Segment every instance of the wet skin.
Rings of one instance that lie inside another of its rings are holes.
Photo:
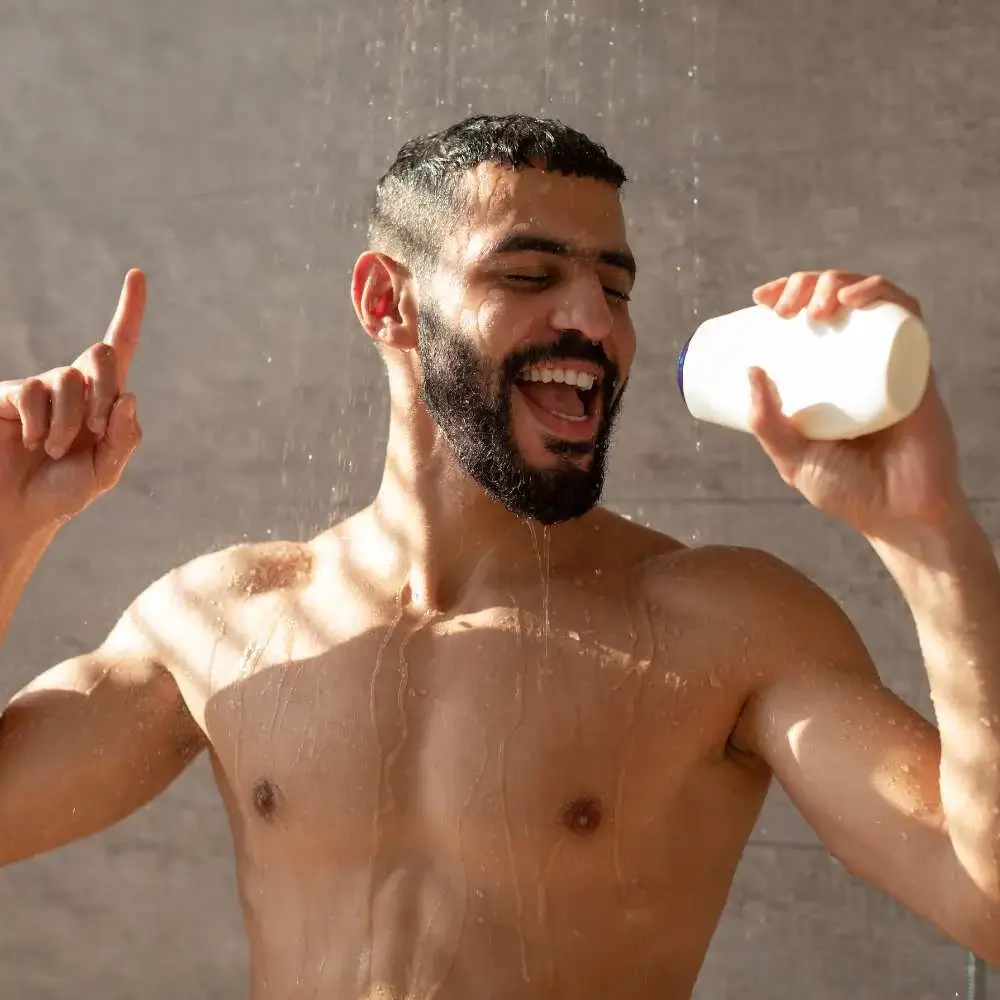
[[[546,534],[517,521],[501,534],[445,610],[422,612],[390,573],[377,542],[387,528],[370,508],[306,545],[273,543],[208,555],[160,579],[133,604],[100,650],[50,670],[17,696],[1,718],[5,767],[0,779],[0,863],[10,863],[101,830],[156,796],[206,747],[229,816],[252,960],[252,1000],[553,998],[688,999],[775,768],[794,802],[844,865],[927,916],[948,885],[931,864],[940,855],[933,728],[880,686],[855,635],[821,592],[764,552],[683,545],[600,509]]]
[[[203,563],[148,611],[162,622],[181,614],[185,623],[170,635],[170,656],[187,711],[203,732],[235,836],[242,901],[253,949],[254,1000],[318,997],[688,997],[770,779],[766,767],[728,744],[755,670],[746,653],[753,636],[699,589],[699,561],[718,562],[599,510],[550,541],[548,580],[532,548],[491,568],[488,584],[470,586],[448,614],[413,614],[405,601],[381,598],[351,557],[351,540],[367,513],[307,547],[273,546],[237,550]]]

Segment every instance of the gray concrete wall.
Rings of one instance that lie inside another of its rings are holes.
[[[67,362],[103,329],[126,267],[143,265],[152,281],[146,338],[133,375],[147,437],[121,488],[67,529],[33,580],[4,649],[2,691],[9,693],[45,665],[94,645],[139,588],[182,559],[246,537],[302,536],[367,500],[376,484],[387,416],[382,370],[353,320],[346,290],[366,192],[402,139],[478,111],[522,110],[556,115],[604,140],[635,177],[626,195],[633,243],[643,269],[634,304],[641,352],[612,467],[611,505],[685,539],[735,541],[767,547],[817,577],[852,613],[891,686],[927,712],[927,692],[906,611],[862,542],[801,506],[744,437],[693,425],[672,384],[674,352],[699,318],[746,304],[751,285],[800,267],[844,266],[884,272],[921,297],[936,337],[938,374],[961,438],[968,487],[993,537],[1000,538],[1000,478],[993,441],[1000,370],[994,272],[1000,215],[1000,7],[992,0],[947,4],[926,0],[778,0],[743,5],[717,0],[487,0],[360,3],[173,0],[6,0],[0,7],[0,378]],[[205,766],[196,766],[160,802],[94,840],[0,873],[0,1000],[244,997],[246,958],[225,822]],[[699,998],[938,999],[961,990],[963,953],[833,864],[777,793],[756,831],[704,972]]]

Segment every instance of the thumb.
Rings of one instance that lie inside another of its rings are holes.
[[[780,396],[776,387],[764,371],[757,367],[750,370],[751,394],[751,408],[748,420],[748,428],[754,435],[784,481],[791,485],[805,457],[810,442],[782,413]]]
[[[125,466],[141,440],[141,432],[136,415],[136,397],[129,393],[120,395],[113,406],[105,435],[97,445],[94,461],[96,479],[102,491],[108,489],[116,484]]]

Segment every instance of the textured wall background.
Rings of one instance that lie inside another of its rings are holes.
[[[65,531],[32,582],[3,651],[4,697],[48,664],[97,644],[134,594],[178,561],[246,537],[304,536],[368,500],[377,483],[387,418],[382,369],[355,323],[346,293],[366,192],[403,139],[475,112],[520,110],[559,116],[602,139],[633,174],[626,202],[641,274],[634,305],[641,351],[613,463],[609,500],[614,507],[688,540],[725,540],[767,547],[810,573],[846,605],[891,685],[924,712],[930,707],[908,615],[860,540],[801,507],[745,437],[692,424],[676,395],[671,371],[677,347],[700,318],[747,304],[752,285],[796,268],[837,266],[884,272],[921,297],[936,337],[938,375],[961,437],[968,487],[989,530],[1000,539],[1000,478],[994,441],[1000,366],[995,300],[996,233],[1000,230],[1000,6],[991,0],[944,4],[929,0],[775,0],[737,5],[720,0],[409,0],[365,4],[328,0],[170,0],[6,0],[0,7],[0,374],[12,378],[68,361],[104,329],[127,266],[147,268],[151,286],[146,338],[133,375],[147,437],[121,488]],[[65,998],[226,1000],[246,996],[246,958],[224,815],[202,762],[152,807],[93,840],[0,873],[0,1000]],[[702,978],[701,999],[936,1000],[961,991],[962,952],[832,863],[779,794],[774,795],[752,841]]]

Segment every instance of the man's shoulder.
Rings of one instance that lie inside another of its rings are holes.
[[[761,602],[794,606],[802,602],[829,602],[830,598],[800,570],[766,550],[745,546],[718,544],[688,544],[675,537],[605,508],[600,508],[600,518],[591,522],[594,536],[603,540],[600,550],[603,557],[623,559],[649,589],[697,594],[700,598],[711,596],[735,603],[735,607],[758,608]]]
[[[787,563],[767,551],[751,547],[717,544],[691,544],[608,508],[600,508],[590,528],[605,541],[604,549],[608,554],[617,553],[645,568],[650,579],[670,580],[679,573],[688,578],[693,574],[716,586],[726,583],[760,583],[766,581],[775,586],[779,580],[809,585],[807,578]]]
[[[683,629],[701,630],[737,647],[744,662],[760,667],[760,681],[773,680],[788,669],[801,671],[805,665],[828,666],[848,661],[868,667],[859,634],[838,602],[801,571],[767,551],[746,547],[709,545],[684,549],[650,561],[642,580],[647,599]]]
[[[688,606],[699,607],[714,618],[725,619],[729,624],[773,628],[799,624],[804,616],[810,617],[836,604],[818,585],[798,569],[769,552],[758,548],[717,544],[679,547],[652,556],[644,563],[643,582],[647,592],[658,596],[665,607]]]
[[[174,568],[155,581],[136,601],[135,608],[150,615],[181,611],[203,611],[207,607],[221,608],[233,601],[247,601],[267,595],[279,595],[303,584],[311,575],[316,557],[311,542],[265,541],[243,543],[204,553]]]
[[[229,627],[268,612],[268,605],[279,613],[293,589],[303,584],[311,572],[314,558],[311,543],[270,541],[240,544],[205,553],[165,573],[144,589],[125,611],[102,646],[106,652],[127,659],[159,663],[173,673],[180,667],[190,668],[189,657],[180,652],[200,649]]]

